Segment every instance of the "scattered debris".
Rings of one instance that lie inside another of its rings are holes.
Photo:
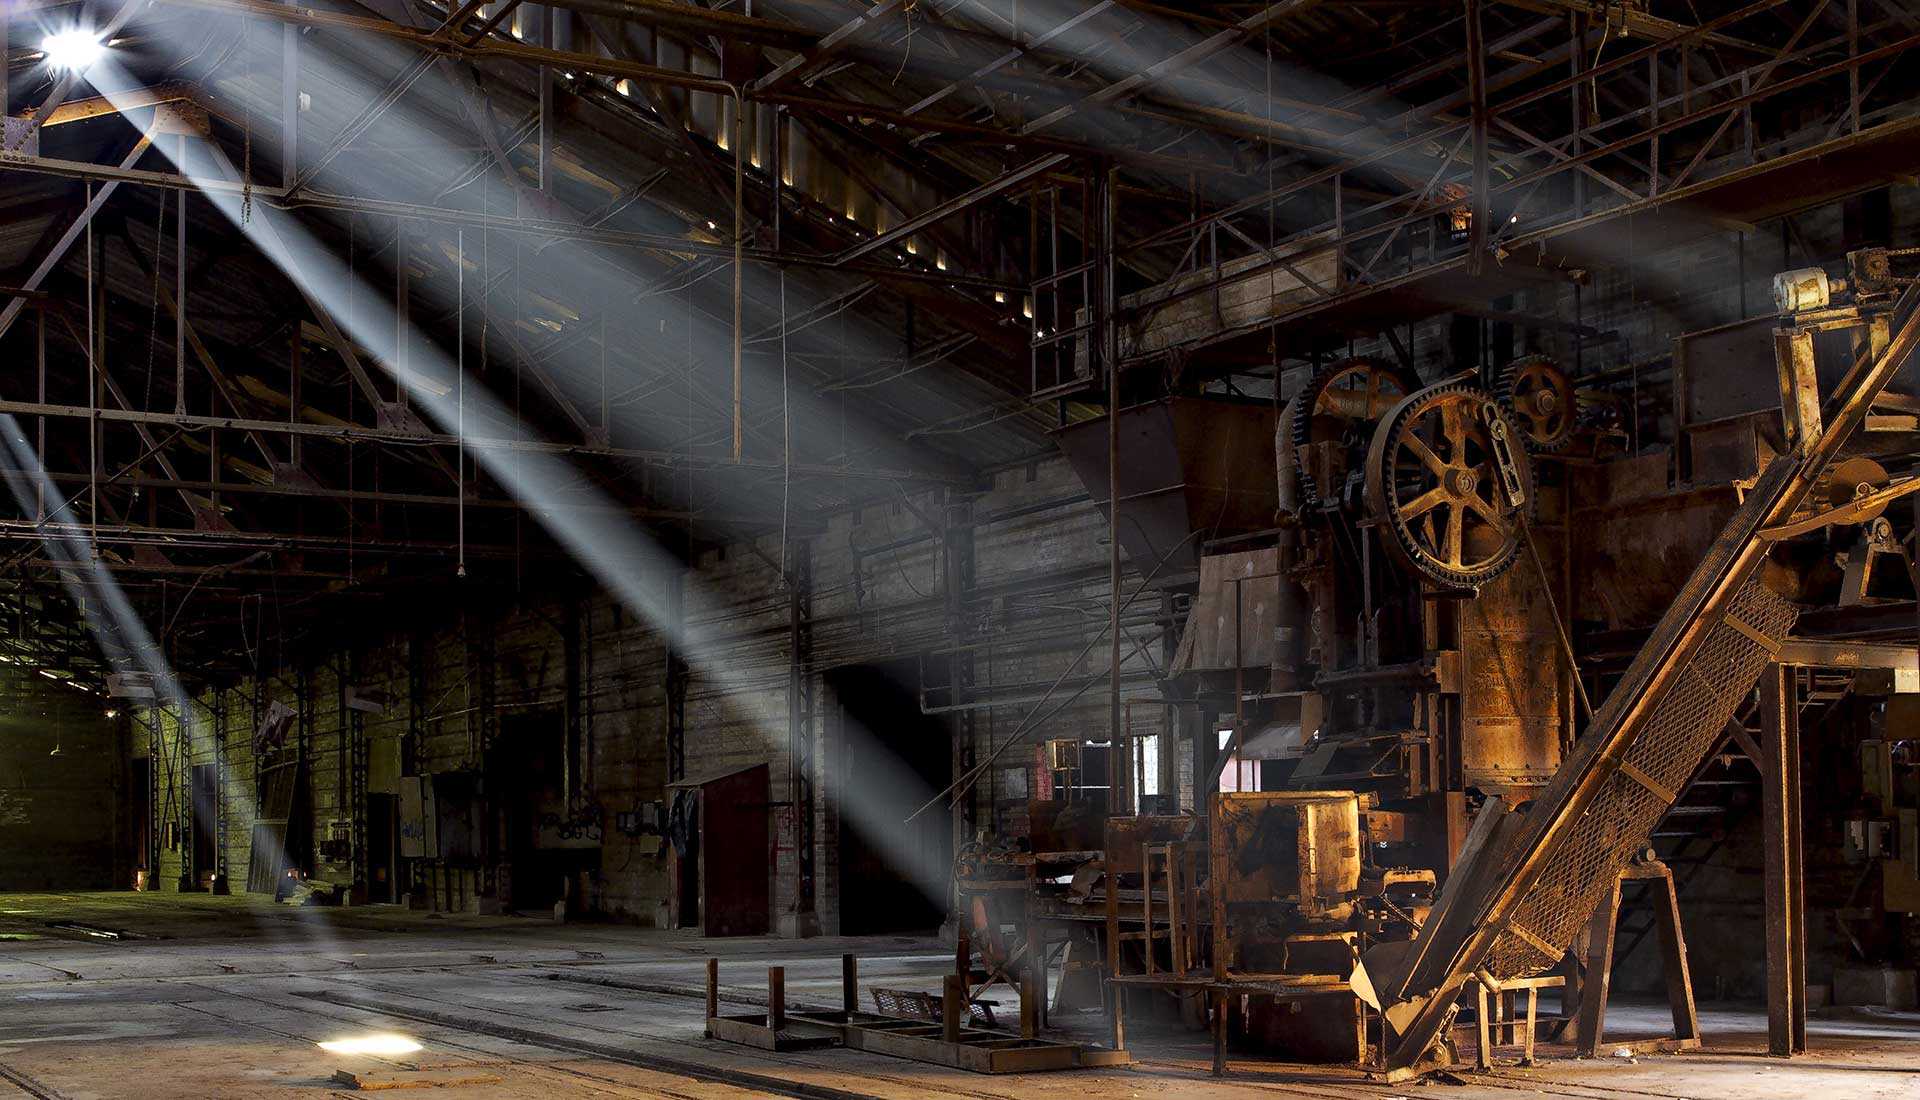
[[[497,1084],[504,1080],[497,1074],[465,1068],[411,1070],[396,1072],[365,1072],[336,1070],[332,1078],[332,1082],[350,1089],[368,1091],[392,1089],[441,1088]]]
[[[114,941],[129,939],[145,938],[133,933],[122,930],[72,921],[48,921],[46,927],[59,931],[78,933],[91,938]]]

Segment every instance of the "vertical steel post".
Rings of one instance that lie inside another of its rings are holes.
[[[1851,63],[1848,70],[1849,114],[1850,133],[1858,134],[1860,127],[1861,102],[1860,69],[1857,61],[1859,50],[1859,23],[1858,0],[1847,0],[1846,18],[1847,22],[1848,54]]]
[[[1649,96],[1649,182],[1648,193],[1649,197],[1657,196],[1660,189],[1660,105],[1659,54],[1655,53],[1647,57]]]
[[[1210,991],[1212,1035],[1212,1075],[1218,1077],[1225,1076],[1227,1063],[1228,1013],[1228,994],[1224,989],[1216,988]]]
[[[949,491],[943,499],[938,537],[940,546],[944,609],[948,631],[956,644],[948,660],[949,693],[953,702],[970,701],[976,677],[976,654],[968,643],[974,634],[969,606],[975,581],[973,511],[969,497]],[[976,764],[978,723],[973,709],[956,710],[952,729],[951,766],[954,779],[969,774]],[[967,792],[954,798],[950,812],[952,842],[955,852],[968,841],[977,819],[971,786]]]
[[[1485,51],[1482,23],[1482,0],[1465,0],[1466,48],[1471,116],[1472,162],[1472,185],[1467,266],[1468,274],[1477,276],[1483,272],[1490,214],[1489,148],[1487,126]]]
[[[1584,113],[1583,101],[1581,97],[1583,85],[1577,81],[1585,59],[1583,44],[1585,28],[1580,13],[1571,10],[1568,14],[1569,49],[1568,53],[1570,73],[1577,80],[1568,87],[1570,110],[1570,136],[1569,155],[1577,157],[1581,151]],[[1584,213],[1586,205],[1585,174],[1576,170],[1570,173],[1573,196],[1573,213],[1576,218]]]
[[[966,1011],[967,983],[961,976],[949,974],[944,978],[942,1001],[942,1034],[944,1041],[950,1044],[958,1044],[960,1037],[962,1014]]]
[[[47,403],[46,310],[42,308],[36,311],[36,350],[37,402],[43,405]],[[36,452],[39,468],[44,471],[46,467],[46,415],[36,417]],[[36,477],[36,519],[43,521],[46,517],[46,479]]]
[[[537,71],[538,121],[537,185],[540,192],[549,196],[553,188],[552,152],[555,128],[555,98],[554,75],[552,67],[542,66]],[[555,49],[555,9],[550,5],[541,5],[538,10],[540,42],[543,47]]]
[[[734,159],[732,298],[733,314],[732,355],[732,458],[737,463],[743,458],[743,278],[745,226],[744,199],[745,157],[744,99],[736,94],[731,131],[731,142]]]
[[[767,1021],[769,1029],[776,1032],[784,1030],[786,1019],[785,984],[784,966],[769,966],[768,971],[768,1008]]]
[[[409,326],[410,302],[410,283],[408,265],[410,252],[407,220],[397,220],[395,244],[396,256],[395,317],[393,362],[400,379],[396,386],[396,403],[402,407],[407,405],[410,351]]]
[[[303,339],[300,322],[296,321],[291,330],[289,353],[289,423],[295,423],[301,419],[303,399],[302,375]],[[289,432],[290,465],[297,470],[302,468],[303,442],[303,433]]]
[[[664,674],[666,702],[666,748],[668,780],[673,783],[686,777],[685,737],[686,721],[686,700],[690,671],[685,655],[684,577],[676,573],[667,580],[666,600],[671,627],[667,639]]]
[[[1774,663],[1762,677],[1763,755],[1763,878],[1765,921],[1769,1054],[1787,1056],[1806,1051],[1804,888],[1801,833],[1798,703],[1794,669]]]
[[[299,45],[300,26],[291,21],[283,26],[282,41],[282,142],[281,155],[283,188],[293,188],[298,177]],[[288,6],[294,6],[296,0],[287,0]]]
[[[1108,814],[1123,814],[1127,805],[1127,761],[1122,750],[1121,664],[1122,658],[1120,619],[1122,600],[1121,590],[1119,420],[1121,409],[1121,384],[1115,311],[1113,262],[1115,223],[1115,171],[1110,166],[1097,165],[1089,194],[1095,220],[1096,243],[1093,334],[1098,343],[1100,361],[1106,372],[1108,416],[1109,643],[1110,647],[1109,693]]]
[[[1344,194],[1343,173],[1336,173],[1332,179],[1333,229],[1335,248],[1334,290],[1346,285],[1347,256],[1344,232]],[[1270,214],[1268,249],[1274,247],[1271,216],[1273,205],[1270,200],[1268,206]]]
[[[186,339],[188,300],[186,239],[189,191],[181,190],[177,198],[177,218],[175,258],[176,262],[175,325],[175,358],[176,382],[175,411],[177,415],[186,415]],[[179,148],[176,155],[179,169],[186,172],[186,137],[183,133],[179,139]],[[159,242],[155,243],[155,268],[160,266]]]
[[[1022,924],[1026,957],[1021,968],[1019,993],[1020,1031],[1022,1038],[1031,1039],[1037,1037],[1046,994],[1047,979],[1044,940],[1034,906],[1035,871],[1030,865],[1026,871],[1028,887],[1023,893],[1024,920]]]
[[[815,797],[814,702],[811,630],[813,616],[811,543],[803,538],[790,539],[788,554],[789,652],[788,683],[788,786],[794,825],[795,883],[792,907],[794,916],[793,936],[811,936],[818,933],[816,910]]]
[[[719,1015],[719,989],[718,974],[719,960],[715,957],[709,957],[706,962],[705,1013],[706,1019],[711,1020]],[[704,1034],[711,1039],[711,1027],[705,1027]]]

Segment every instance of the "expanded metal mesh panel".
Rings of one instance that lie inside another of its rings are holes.
[[[916,991],[880,988],[871,989],[877,1013],[881,1015],[940,1022],[943,1017],[943,995]],[[992,1003],[971,1000],[968,1005],[970,1018],[976,1025],[990,1027],[996,1026]]]
[[[1649,843],[1652,831],[1694,769],[1712,748],[1770,660],[1770,653],[1752,634],[1778,640],[1788,635],[1797,614],[1793,606],[1761,585],[1757,571],[1734,596],[1729,618],[1745,625],[1751,634],[1725,620],[1714,627],[1659,700],[1624,756],[1627,765],[1605,781],[1592,803],[1559,842],[1556,851],[1515,912],[1511,923],[1527,934],[1505,933],[1496,941],[1487,968],[1497,978],[1517,977],[1558,963],[1559,951],[1549,955],[1544,947],[1563,949],[1572,943],[1611,888],[1613,877]]]

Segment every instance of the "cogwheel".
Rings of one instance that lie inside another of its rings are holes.
[[[1409,371],[1371,358],[1358,357],[1339,360],[1324,367],[1311,378],[1296,399],[1291,427],[1302,502],[1311,505],[1321,504],[1320,491],[1309,467],[1308,446],[1315,443],[1349,441],[1358,425],[1375,422],[1403,398],[1419,388],[1418,378]]]
[[[1497,392],[1500,403],[1509,413],[1531,453],[1558,453],[1571,442],[1578,426],[1578,412],[1575,387],[1571,376],[1548,356],[1532,355],[1512,360],[1502,373]]]
[[[1535,494],[1531,465],[1523,448],[1514,445],[1521,434],[1488,393],[1474,386],[1444,383],[1417,392],[1399,403],[1375,429],[1366,459],[1366,500],[1390,552],[1408,569],[1445,586],[1476,589],[1497,577],[1513,563],[1533,511]]]

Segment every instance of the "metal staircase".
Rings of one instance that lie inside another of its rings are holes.
[[[1748,700],[1651,834],[1656,857],[1672,869],[1675,888],[1683,897],[1691,881],[1714,859],[1734,830],[1761,808],[1763,763],[1749,752],[1747,745],[1757,745],[1762,734],[1757,700]],[[1843,700],[1851,695],[1853,676],[1847,671],[1808,668],[1798,704],[1800,729],[1816,730]],[[1618,967],[1656,927],[1654,914],[1638,890],[1622,906],[1614,963]]]

